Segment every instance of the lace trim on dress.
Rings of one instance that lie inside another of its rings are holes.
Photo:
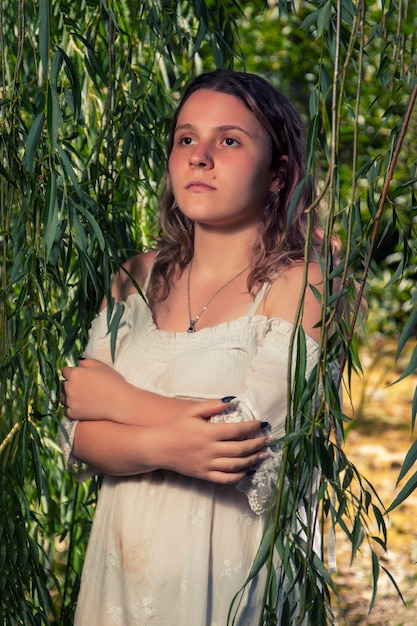
[[[79,422],[68,418],[64,417],[59,425],[58,437],[60,446],[63,454],[66,468],[73,473],[76,479],[81,482],[90,478],[96,473],[93,469],[86,464],[76,459],[72,454],[75,432]]]

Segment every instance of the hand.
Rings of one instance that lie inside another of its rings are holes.
[[[248,470],[266,458],[268,454],[265,450],[268,440],[267,436],[260,435],[260,421],[252,421],[214,424],[210,422],[209,418],[225,409],[225,404],[217,400],[201,401],[170,420],[166,424],[148,428],[144,434],[149,440],[144,447],[147,452],[149,466],[153,469],[166,469],[197,478],[224,484],[237,483],[246,476]]]
[[[61,384],[62,391],[60,400],[64,407],[63,412],[65,416],[75,420],[103,420],[118,421],[119,416],[123,414],[123,404],[124,392],[129,385],[122,375],[111,367],[95,359],[82,359],[78,367],[65,367],[62,371],[64,379]]]

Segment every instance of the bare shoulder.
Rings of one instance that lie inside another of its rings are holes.
[[[127,297],[137,291],[136,286],[143,287],[156,255],[157,251],[150,251],[133,256],[127,260],[116,274],[113,280],[112,289],[112,294],[117,302],[126,301]],[[106,302],[104,301],[101,308],[105,308]]]
[[[285,269],[281,274],[279,278],[285,281],[289,284],[292,282],[295,284],[299,283],[300,285],[304,284],[304,277],[306,269],[304,264],[300,262],[294,262]],[[323,275],[322,270],[318,262],[312,261],[307,264],[307,283],[318,286],[323,280]]]
[[[264,303],[265,313],[268,317],[277,317],[295,323],[301,296],[304,298],[302,325],[306,333],[318,342],[320,334],[320,329],[317,325],[321,318],[321,305],[317,297],[317,291],[322,292],[323,276],[320,266],[317,262],[310,262],[306,269],[303,263],[296,262],[292,264],[282,272],[272,284]],[[307,280],[305,288],[305,273],[307,269]]]

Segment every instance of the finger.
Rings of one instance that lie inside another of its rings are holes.
[[[211,482],[226,485],[232,485],[236,484],[242,480],[246,476],[246,472],[227,473],[219,471],[213,471],[209,473],[207,479]]]
[[[266,422],[262,422],[258,420],[252,420],[248,421],[234,422],[212,423],[212,427],[216,427],[219,440],[242,440],[253,437],[264,430],[269,428],[269,424]]]
[[[219,451],[218,457],[235,458],[244,458],[259,454],[266,450],[270,439],[266,436],[238,441],[225,441],[219,442],[218,452]]]
[[[63,368],[61,373],[62,373],[63,378],[66,380],[70,377],[72,372],[75,368],[71,366],[67,366]]]
[[[269,452],[262,450],[264,451],[259,451],[244,457],[220,457],[215,459],[212,463],[211,469],[221,471],[227,473],[234,473],[246,471],[250,468],[256,467],[258,465],[267,458],[269,457]]]
[[[217,414],[224,410],[226,408],[227,404],[226,404],[220,400],[215,399],[211,399],[198,402],[197,406],[193,407],[191,411],[191,415],[195,417],[204,418],[210,418],[212,415]]]
[[[210,481],[222,484],[229,485],[235,484],[246,478],[255,474],[257,470],[255,465],[250,467],[245,468],[241,471],[229,472],[216,469],[209,472],[207,478]]]

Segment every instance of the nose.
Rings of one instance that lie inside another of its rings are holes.
[[[191,167],[196,168],[200,168],[211,169],[214,164],[210,151],[207,145],[202,143],[197,143],[195,147],[190,156],[189,162]]]

